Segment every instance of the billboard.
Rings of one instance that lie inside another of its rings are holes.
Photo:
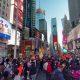
[[[23,16],[23,0],[11,0],[11,4],[10,17],[10,23],[11,23],[18,26],[19,29],[22,29]]]
[[[57,35],[53,35],[53,43],[58,42],[58,40]]]
[[[67,35],[63,35],[63,44],[67,44]]]
[[[16,36],[15,32],[16,32],[14,29],[11,29],[11,38],[12,39],[8,40],[8,45],[15,45],[15,34]],[[20,41],[20,33],[21,32],[17,31],[17,39],[16,45],[18,45],[19,47]]]
[[[43,33],[41,39],[43,42],[44,40],[45,39]]]
[[[6,40],[10,39],[11,35],[11,24],[4,19],[0,17],[0,38],[2,39],[6,39]]]

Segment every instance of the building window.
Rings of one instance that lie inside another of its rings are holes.
[[[8,2],[7,4],[7,8],[9,6]]]
[[[2,11],[2,15],[5,15],[4,11]]]
[[[1,8],[0,10],[0,15],[1,13]]]
[[[3,6],[3,9],[5,9],[5,6]]]
[[[7,18],[7,14],[6,12],[6,16]]]
[[[0,6],[1,8],[1,4],[0,2]]]
[[[3,0],[3,4],[7,3],[5,2],[7,1]]]

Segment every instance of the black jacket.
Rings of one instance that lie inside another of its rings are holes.
[[[30,71],[30,75],[32,75],[36,74],[36,67],[35,62],[31,62]]]

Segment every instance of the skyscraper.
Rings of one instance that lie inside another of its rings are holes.
[[[67,44],[67,38],[69,34],[70,30],[71,32],[71,26],[72,28],[70,21],[69,19],[68,21],[66,14],[62,20],[63,32],[63,46],[66,46]]]
[[[45,19],[40,19],[39,22],[39,30],[44,36],[46,42],[47,40],[47,23]]]
[[[56,18],[52,18],[51,21],[51,25],[52,35],[57,35],[57,23]]]
[[[35,27],[35,16],[36,4],[36,0],[24,0],[24,4],[23,2],[24,6],[24,10],[23,19],[23,26],[25,26],[29,28],[30,30],[30,38],[31,36],[31,31],[32,29],[30,28]]]
[[[80,15],[80,0],[68,0],[69,10],[70,22],[71,20],[72,28],[73,28],[79,23]]]
[[[52,38],[51,38],[53,42],[52,45],[53,45],[53,49],[56,50],[57,48],[58,43],[57,32],[57,23],[56,18],[52,18],[51,21],[51,31],[52,35],[51,33]]]
[[[39,23],[40,18],[41,19],[45,19],[45,11],[40,8],[36,10],[36,26],[35,26],[39,31],[39,26],[40,28]]]
[[[62,20],[61,19],[63,28],[63,33],[64,35],[68,35],[71,30],[71,26],[72,28],[70,21],[69,19],[68,21],[66,14]]]

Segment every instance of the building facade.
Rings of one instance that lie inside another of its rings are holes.
[[[11,53],[14,53],[14,45],[15,45],[15,41],[16,39],[15,36],[17,34],[17,41],[16,40],[17,50],[19,48],[20,45],[19,43],[20,43],[20,38],[21,36],[20,36],[20,32],[22,30],[22,26],[24,26],[22,24],[23,23],[23,0],[0,0],[0,16],[1,18],[0,19],[1,22],[0,22],[0,26],[1,26],[1,24],[5,24],[3,26],[4,27],[4,30],[1,32],[1,35],[0,35],[2,37],[2,40],[5,42],[6,41],[7,43],[5,43],[6,44],[6,47],[4,48],[4,50],[2,50],[2,52],[4,52],[4,53],[7,56],[7,53],[9,53],[8,51],[10,51],[11,50],[10,55]],[[5,28],[8,27],[10,28],[10,35],[9,36],[8,35],[6,35],[8,33],[8,29]],[[16,26],[18,31],[16,31]],[[5,30],[5,34],[2,34],[2,33],[4,33]],[[6,35],[7,37],[4,36]],[[17,33],[14,32],[17,32]],[[10,38],[9,37],[10,36]],[[3,39],[4,38],[4,39]],[[0,51],[1,52],[1,51]],[[5,52],[6,51],[6,52]]]
[[[23,25],[24,27],[28,27],[29,29],[29,34],[31,35],[29,35],[31,38],[32,30],[32,29],[30,28],[35,27],[35,16],[36,12],[35,14],[36,10],[35,12],[36,8],[36,0],[24,0],[23,4],[24,6],[23,11],[24,9],[23,13],[24,11],[23,16]]]
[[[40,19],[39,22],[39,30],[44,36],[46,42],[47,40],[47,23],[45,19]]]
[[[72,28],[73,28],[79,23],[80,17],[80,0],[68,0],[69,10],[70,22],[71,20]]]
[[[80,56],[79,52],[80,54],[80,24],[78,25],[73,29],[69,32],[68,41],[68,46],[69,50],[74,50],[76,54]]]
[[[11,1],[10,3],[11,0],[0,0],[0,17],[1,17],[7,20],[8,22],[10,18],[10,5]]]
[[[52,44],[54,51],[57,50],[58,39],[57,34],[57,22],[56,18],[52,18],[51,21],[51,34],[52,32],[51,36],[52,34],[52,39],[53,43]]]
[[[10,23],[16,26],[16,24],[18,28],[21,29],[22,29],[23,24],[22,26],[23,20],[23,0],[10,0],[11,2],[11,3],[10,7],[11,5],[10,10]]]
[[[71,26],[72,28],[70,21],[68,20],[66,14],[62,20],[63,32],[63,41],[62,39],[63,43],[63,46],[67,45],[67,38],[69,34],[70,30],[71,32]]]
[[[41,19],[45,19],[45,11],[39,8],[39,9],[36,10],[36,26],[35,26],[39,31],[39,26],[40,28],[39,23],[40,18]]]
[[[16,26],[16,23],[17,23],[18,28],[21,29],[22,29],[23,15],[23,0],[0,0],[0,16],[8,21],[12,24]],[[16,21],[17,21],[18,22],[16,22]]]
[[[3,57],[7,56],[7,46],[8,40],[12,39],[11,38],[11,25],[8,21],[1,17],[0,18],[0,56],[4,56]]]

